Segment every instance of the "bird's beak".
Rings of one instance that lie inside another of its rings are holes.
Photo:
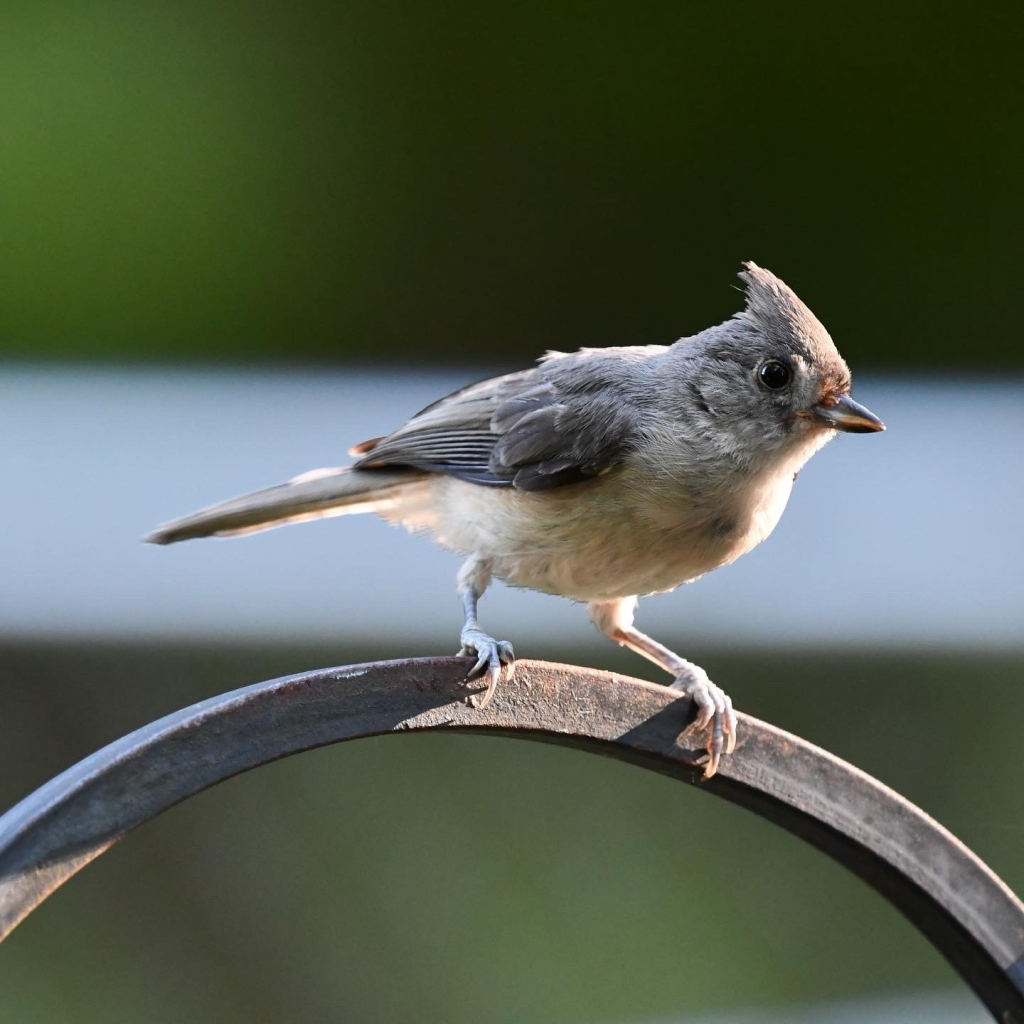
[[[827,405],[819,403],[808,410],[808,415],[830,427],[845,432],[861,433],[883,431],[885,427],[883,422],[866,408],[849,397],[844,395],[837,398],[833,404]]]

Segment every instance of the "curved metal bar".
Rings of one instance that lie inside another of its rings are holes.
[[[849,868],[896,905],[952,963],[1001,1024],[1024,1024],[1024,906],[990,869],[945,829],[891,789],[823,750],[760,721],[742,715],[739,746],[710,781],[702,778],[703,735],[677,743],[677,735],[691,714],[690,702],[663,687],[594,670],[530,661],[518,661],[514,681],[503,683],[483,711],[466,706],[466,659],[446,658],[384,662],[311,672],[246,687],[181,710],[116,741],[49,782],[0,818],[0,938],[5,937],[28,913],[63,882],[128,831],[185,798],[234,775],[280,757],[335,742],[395,732],[449,730],[508,735],[585,749],[655,770],[746,807],[798,835]]]

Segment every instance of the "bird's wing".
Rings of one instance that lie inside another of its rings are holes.
[[[356,468],[407,466],[450,475],[478,484],[538,491],[591,479],[613,467],[629,449],[640,410],[637,390],[621,386],[628,381],[628,366],[665,350],[653,345],[647,349],[591,350],[552,358],[529,370],[489,379],[467,387],[427,407],[391,435],[356,446],[352,452],[362,456]],[[638,353],[637,357],[624,359],[616,353]]]

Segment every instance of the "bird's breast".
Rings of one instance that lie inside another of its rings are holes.
[[[786,487],[762,484],[724,488],[719,495],[703,494],[699,501],[673,481],[655,480],[625,470],[594,481],[538,493],[523,493],[510,488],[483,487],[446,477],[432,478],[428,500],[421,500],[415,516],[400,516],[410,527],[428,529],[442,545],[464,555],[475,554],[490,559],[495,575],[513,585],[588,601],[671,590],[737,558],[765,538],[778,522],[788,497],[791,476]]]

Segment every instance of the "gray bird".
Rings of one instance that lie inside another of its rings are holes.
[[[456,580],[466,619],[461,634],[462,653],[477,657],[469,678],[487,675],[482,707],[490,698],[503,666],[513,666],[513,647],[480,629],[477,603],[494,575],[510,584],[587,602],[589,618],[606,636],[648,658],[675,677],[671,687],[695,701],[698,730],[711,724],[705,775],[715,774],[722,752],[735,749],[736,719],[730,698],[701,670],[633,626],[638,596],[670,591],[746,554],[772,532],[785,508],[797,471],[838,432],[883,431],[882,421],[850,398],[851,373],[822,324],[784,282],[750,262],[742,273],[747,307],[729,320],[669,346],[630,346],[548,353],[533,368],[469,385],[422,410],[396,431],[352,447],[355,465],[312,471],[281,485],[227,501],[160,527],[146,539],[159,545],[202,536],[230,536],[309,519],[367,511],[424,533],[466,558]]]

